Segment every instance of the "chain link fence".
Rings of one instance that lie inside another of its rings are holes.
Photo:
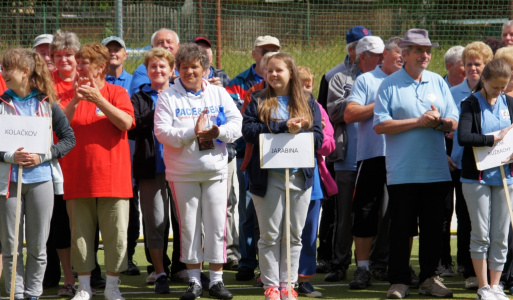
[[[443,56],[446,50],[454,45],[465,45],[469,42],[490,37],[500,38],[502,23],[511,18],[513,1],[497,0],[305,0],[142,0],[127,1],[117,0],[104,1],[96,0],[84,1],[80,0],[68,1],[59,0],[47,1],[25,0],[21,1],[0,1],[0,51],[15,46],[30,48],[35,37],[43,33],[53,33],[58,29],[76,32],[82,43],[97,41],[111,35],[122,36],[129,49],[141,49],[149,45],[151,33],[164,27],[176,30],[182,43],[190,40],[199,33],[214,42],[215,64],[224,69],[232,78],[244,70],[253,62],[251,55],[254,40],[257,36],[269,34],[278,37],[283,47],[282,51],[291,53],[299,64],[310,67],[316,76],[315,95],[321,75],[342,61],[345,55],[345,34],[353,25],[363,25],[385,40],[392,36],[402,36],[409,28],[423,28],[429,30],[431,41],[440,43],[441,47],[434,51],[430,69],[440,74],[445,74]],[[127,71],[132,72],[142,61],[141,51],[134,51],[126,63]]]

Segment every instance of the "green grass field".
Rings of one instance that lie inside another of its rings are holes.
[[[186,284],[171,282],[171,294],[165,295],[158,295],[153,293],[152,286],[145,283],[147,262],[144,256],[144,249],[139,245],[136,250],[135,260],[143,273],[139,276],[129,276],[121,275],[121,283],[120,288],[123,294],[126,299],[179,299],[186,287]],[[355,268],[354,263],[349,267],[348,279],[334,284],[323,281],[324,274],[319,274],[313,277],[312,282],[321,293],[322,291],[324,299],[385,299],[389,286],[388,282],[373,281],[373,286],[365,290],[356,291],[348,289],[348,282],[352,279]],[[254,287],[254,281],[244,282],[239,282],[235,280],[235,271],[225,271],[224,276],[224,281],[229,290],[234,294],[234,299],[239,300],[249,300],[264,299],[262,288]],[[459,274],[454,277],[445,279],[446,285],[453,290],[454,295],[454,299],[475,299],[475,291],[464,289],[464,278]],[[412,264],[417,273],[419,272],[418,257],[418,240],[415,238],[413,249]],[[57,297],[58,288],[45,289],[42,298],[49,299],[68,299]],[[419,295],[417,289],[410,289],[411,295],[406,299],[437,299]],[[455,261],[456,245],[456,239],[452,239],[451,242],[453,258]],[[99,258],[103,273],[105,272],[103,265],[103,251],[99,251]],[[92,299],[104,299],[102,295],[98,294]],[[206,299],[210,298],[208,293],[204,293],[202,299]],[[7,299],[4,290],[2,288],[2,293],[3,299]],[[4,284],[4,277],[0,281],[2,287]],[[300,296],[300,300],[308,298]],[[98,290],[101,294],[104,290]]]

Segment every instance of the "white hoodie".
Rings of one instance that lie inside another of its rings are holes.
[[[224,88],[212,85],[204,80],[202,93],[197,96],[187,92],[177,78],[172,86],[160,94],[155,108],[154,131],[157,138],[163,145],[164,162],[166,166],[166,180],[171,181],[199,181],[223,179],[227,177],[227,165],[228,159],[226,147],[226,142],[231,143],[241,137],[242,117],[231,97]],[[219,126],[219,140],[224,142],[220,144],[213,139],[214,149],[199,151],[199,145],[194,130],[198,117],[205,108],[209,110],[207,114],[210,125],[216,124],[216,119],[221,105],[225,108],[226,124]]]

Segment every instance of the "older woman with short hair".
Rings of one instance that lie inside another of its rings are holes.
[[[171,201],[165,176],[165,167],[163,159],[163,146],[156,138],[154,134],[154,110],[160,94],[169,87],[169,79],[174,69],[174,57],[171,52],[163,48],[157,47],[147,52],[144,59],[144,63],[150,83],[142,85],[137,93],[132,95],[131,100],[134,107],[136,126],[129,134],[135,141],[135,148],[133,160],[133,177],[139,181],[140,201],[143,220],[145,225],[144,232],[147,247],[148,247],[152,263],[155,268],[155,275],[154,292],[161,294],[166,294],[170,292],[167,276],[164,267],[163,257],[167,233],[166,226],[169,219],[169,213]]]
[[[232,295],[224,286],[222,279],[222,267],[226,260],[225,235],[227,200],[227,157],[226,143],[233,142],[241,136],[242,117],[230,96],[224,88],[209,84],[202,76],[209,65],[207,53],[198,45],[190,43],[181,45],[176,56],[176,62],[180,76],[175,80],[173,85],[159,96],[155,110],[155,135],[164,147],[164,160],[166,167],[166,175],[175,201],[180,224],[181,261],[187,265],[189,277],[189,287],[180,299],[186,300],[199,298],[202,294],[201,277],[201,263],[208,261],[210,268],[210,278],[209,295],[219,299],[232,299]],[[204,240],[202,236],[202,223],[205,233]]]
[[[130,160],[127,132],[135,126],[133,107],[125,88],[105,82],[105,78],[110,58],[107,48],[99,43],[86,44],[76,54],[78,78],[72,99],[63,99],[64,111],[69,120],[77,138],[77,145],[63,161],[65,199],[71,226],[72,242],[72,265],[78,273],[79,287],[73,300],[89,300],[92,296],[90,281],[90,275],[95,266],[94,255],[94,241],[97,223],[102,234],[105,256],[105,265],[107,272],[107,281],[104,293],[106,300],[123,300],[118,287],[119,273],[127,268],[127,233],[129,209],[129,199],[132,195]]]
[[[64,93],[72,89],[72,85],[76,74],[76,65],[75,54],[81,49],[81,44],[76,34],[75,33],[61,30],[57,30],[50,45],[50,55],[56,67],[56,71],[52,73],[52,79],[54,83],[58,98],[60,99]]]

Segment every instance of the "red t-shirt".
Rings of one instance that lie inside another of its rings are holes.
[[[58,71],[55,71],[51,73],[52,77],[52,81],[54,82],[54,87],[57,97],[57,98],[62,100],[63,95],[67,92],[72,89],[73,85],[73,81],[66,81],[62,80],[58,74]]]
[[[70,125],[74,131],[76,139],[76,145],[62,160],[62,168],[64,175],[64,200],[77,198],[94,197],[132,198],[132,188],[130,154],[127,136],[127,132],[119,130],[93,103],[83,100],[78,105]],[[126,90],[119,86],[106,83],[100,91],[102,96],[119,109],[126,112],[132,116],[132,129],[135,125],[135,121],[133,107]],[[66,106],[69,102],[70,98],[61,102],[61,106]]]

